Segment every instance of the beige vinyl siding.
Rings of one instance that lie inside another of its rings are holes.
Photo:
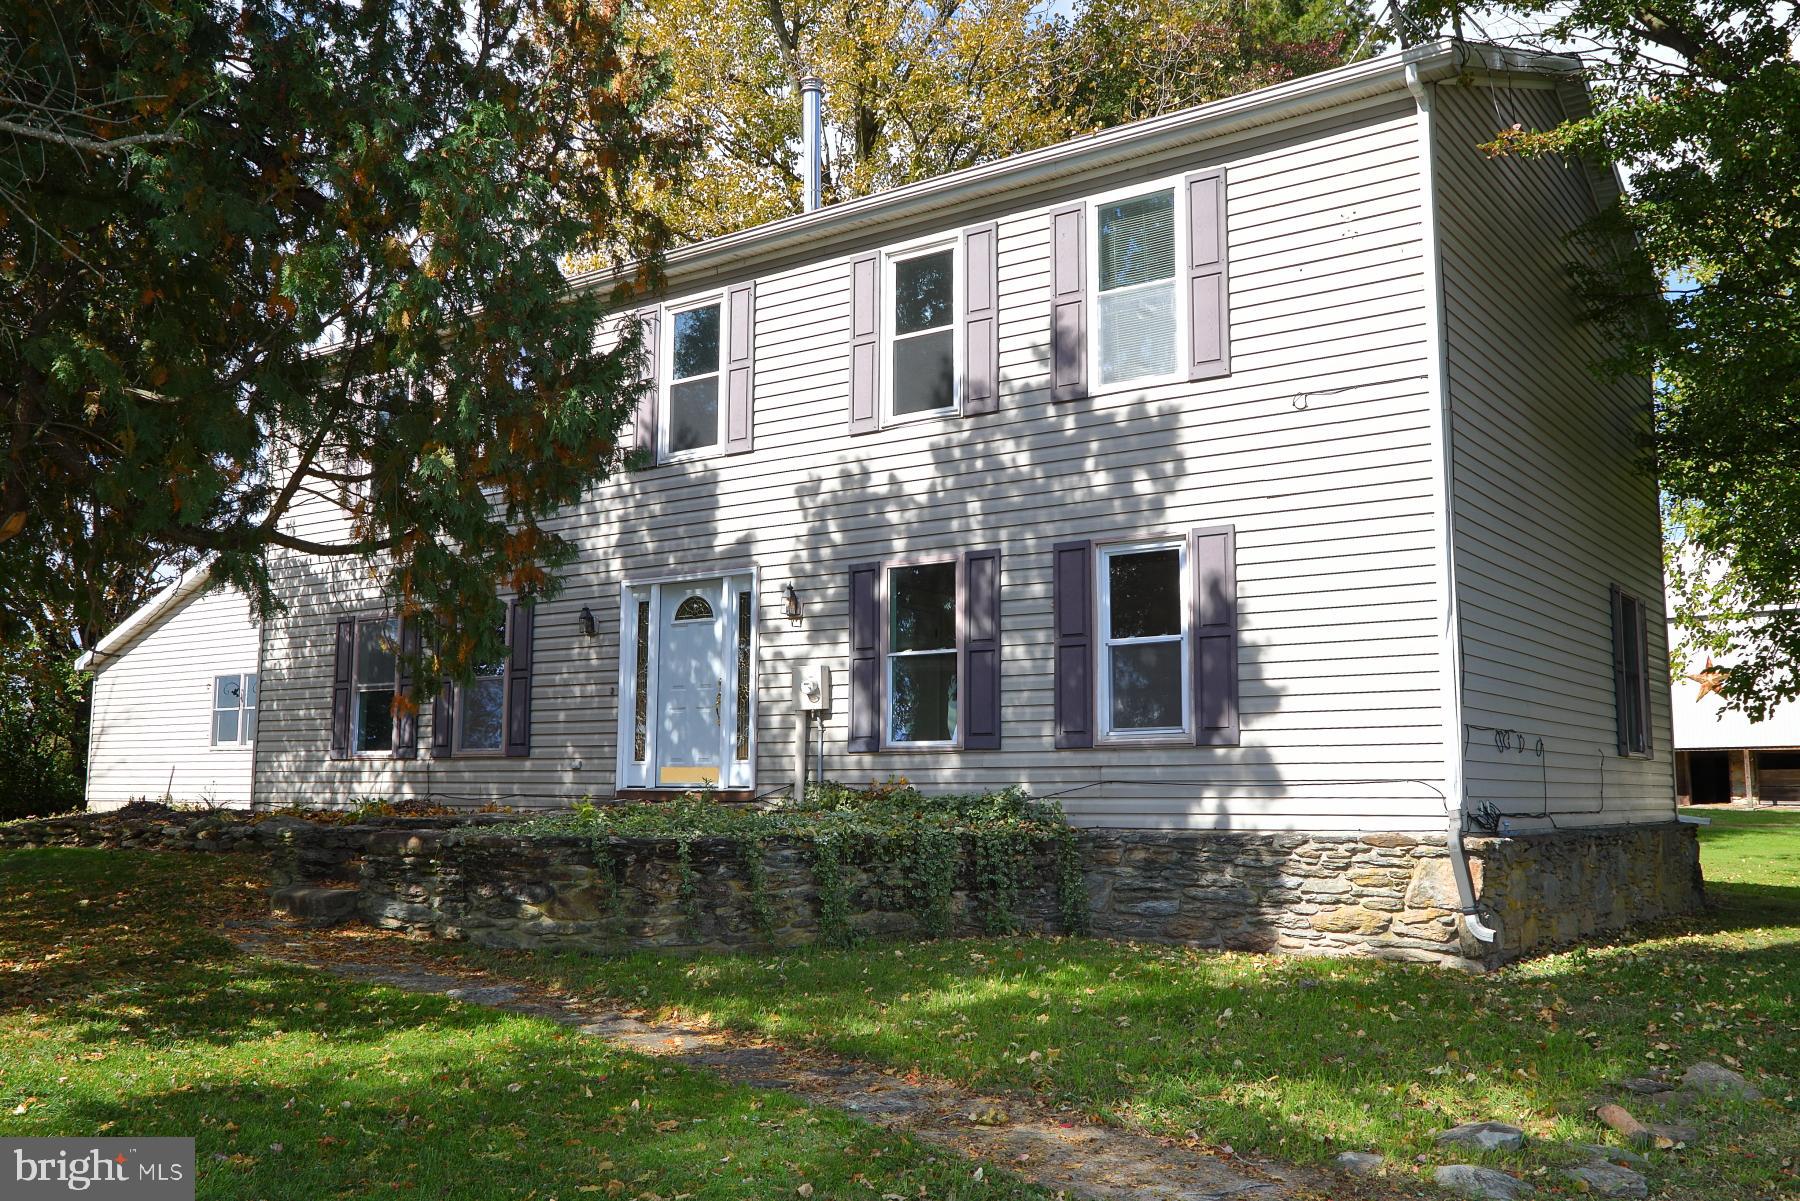
[[[251,798],[252,753],[248,746],[215,747],[210,743],[214,676],[258,671],[258,627],[252,622],[247,598],[233,590],[219,588],[195,594],[178,603],[130,643],[99,662],[94,684],[87,790],[89,808],[111,809],[137,798],[247,805]]]
[[[1525,820],[1548,809],[1560,826],[1667,820],[1674,814],[1670,716],[1657,495],[1638,458],[1648,426],[1650,387],[1645,380],[1603,381],[1591,368],[1608,353],[1599,331],[1581,321],[1566,266],[1576,252],[1563,237],[1596,212],[1594,193],[1581,164],[1553,159],[1489,159],[1476,148],[1504,127],[1549,128],[1565,116],[1556,92],[1548,87],[1438,86],[1438,153],[1449,383],[1451,390],[1455,551],[1462,640],[1467,792],[1472,807],[1486,802]],[[1644,603],[1648,618],[1654,754],[1647,760],[1617,755],[1609,585],[1616,582]]]
[[[1006,211],[975,211],[948,229],[998,219],[1001,409],[988,418],[924,420],[853,438],[846,432],[850,252],[757,278],[754,453],[657,467],[605,485],[557,522],[583,549],[561,595],[538,612],[532,758],[432,761],[427,717],[418,761],[326,759],[332,622],[341,612],[379,604],[351,567],[292,561],[280,575],[291,608],[271,625],[258,782],[261,800],[429,793],[450,801],[549,804],[613,795],[621,580],[757,569],[759,793],[789,782],[794,738],[790,672],[809,660],[832,667],[836,702],[827,733],[826,775],[855,785],[899,775],[933,791],[1021,785],[1058,796],[1076,821],[1126,826],[1288,829],[1442,829],[1444,762],[1435,604],[1442,556],[1432,532],[1438,497],[1432,445],[1416,119],[1411,103],[1392,99],[1140,168],[1158,181],[1197,166],[1226,166],[1233,374],[1222,379],[1052,403],[1049,390],[1049,213],[1053,203],[1117,186],[1116,173]],[[1236,526],[1241,610],[1242,746],[1053,749],[1050,549],[1059,540],[1135,538],[1227,523]],[[847,570],[856,563],[984,548],[1002,550],[1003,750],[847,754]],[[805,615],[796,627],[781,615],[781,587],[796,587]],[[582,605],[599,618],[595,638],[579,633]]]

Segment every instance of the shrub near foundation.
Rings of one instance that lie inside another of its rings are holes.
[[[981,795],[926,795],[901,779],[858,789],[830,783],[810,787],[804,801],[766,807],[721,804],[697,793],[672,802],[606,805],[580,804],[572,812],[527,820],[507,831],[515,837],[588,838],[597,864],[619,888],[612,839],[667,839],[677,842],[681,897],[690,903],[699,891],[689,849],[699,838],[738,842],[750,888],[750,909],[759,925],[766,927],[771,917],[761,850],[773,839],[787,840],[803,846],[818,890],[819,921],[824,941],[841,946],[854,941],[844,865],[878,860],[897,864],[905,905],[918,917],[922,933],[935,936],[949,932],[955,892],[964,888],[979,906],[992,933],[1018,928],[1023,871],[1046,844],[1054,849],[1058,906],[1065,930],[1078,933],[1085,927],[1086,905],[1073,834],[1056,803],[1036,800],[1016,788]]]

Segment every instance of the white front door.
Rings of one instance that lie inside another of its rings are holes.
[[[621,592],[618,787],[651,789],[752,788],[754,783],[754,578],[746,573],[717,578],[626,584]]]
[[[655,666],[658,716],[657,785],[664,787],[696,787],[719,784],[723,755],[723,713],[728,671],[722,583],[716,580],[660,588],[659,635]]]

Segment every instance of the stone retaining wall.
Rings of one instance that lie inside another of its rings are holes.
[[[761,946],[788,947],[818,942],[825,936],[821,888],[807,846],[778,838],[756,847],[725,839],[695,839],[688,844],[684,871],[679,844],[669,839],[609,838],[599,848],[582,838],[523,838],[494,831],[392,832],[370,836],[361,861],[362,916],[380,926],[498,947],[545,947],[603,951],[650,949],[681,952],[726,951]],[[949,907],[949,933],[972,935],[1010,928],[1046,933],[1059,929],[1054,850],[1047,844],[1020,866],[1020,894],[1011,914],[997,913],[972,884],[967,849]],[[923,931],[900,865],[851,848],[840,866],[844,930],[875,937],[919,937]],[[761,888],[752,885],[751,855],[760,861]]]
[[[1657,918],[1695,911],[1702,901],[1695,826],[1674,823],[1464,840],[1483,913],[1499,932],[1493,945],[1475,942],[1462,922],[1444,836],[1402,834],[1328,835],[1082,829],[1077,832],[1091,932],[1099,936],[1284,953],[1370,956],[1464,967],[1487,967]],[[352,825],[322,825],[289,817],[167,812],[85,815],[0,826],[0,847],[85,845],[196,851],[269,852],[275,886],[320,885],[358,889],[356,911],[367,921],[412,933],[506,947],[546,946],[609,952],[640,948],[692,952],[806,944],[821,938],[823,901],[808,847],[777,839],[763,845],[758,890],[744,848],[731,840],[703,839],[688,844],[686,871],[674,840],[610,838],[601,853],[585,839],[522,838],[505,830],[506,817],[383,819]],[[841,869],[843,927],[873,936],[918,937],[923,930],[900,864],[852,851]],[[1023,866],[1012,920],[1023,933],[1062,933],[1054,851],[1046,845]],[[953,934],[987,933],[1006,917],[984,910],[966,855],[949,914]]]
[[[1344,835],[1174,831],[1082,830],[1082,864],[1089,889],[1092,931],[1103,936],[1300,954],[1363,955],[1464,967],[1489,967],[1652,919],[1697,911],[1703,902],[1695,826],[1673,823],[1508,837],[1467,837],[1465,847],[1481,910],[1499,933],[1493,945],[1479,943],[1464,929],[1445,836],[1386,833]]]

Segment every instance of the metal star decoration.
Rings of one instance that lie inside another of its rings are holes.
[[[1726,669],[1715,666],[1709,656],[1704,667],[1698,672],[1690,673],[1685,677],[1699,684],[1699,689],[1695,700],[1703,699],[1709,695],[1723,695],[1723,687],[1726,677]]]

